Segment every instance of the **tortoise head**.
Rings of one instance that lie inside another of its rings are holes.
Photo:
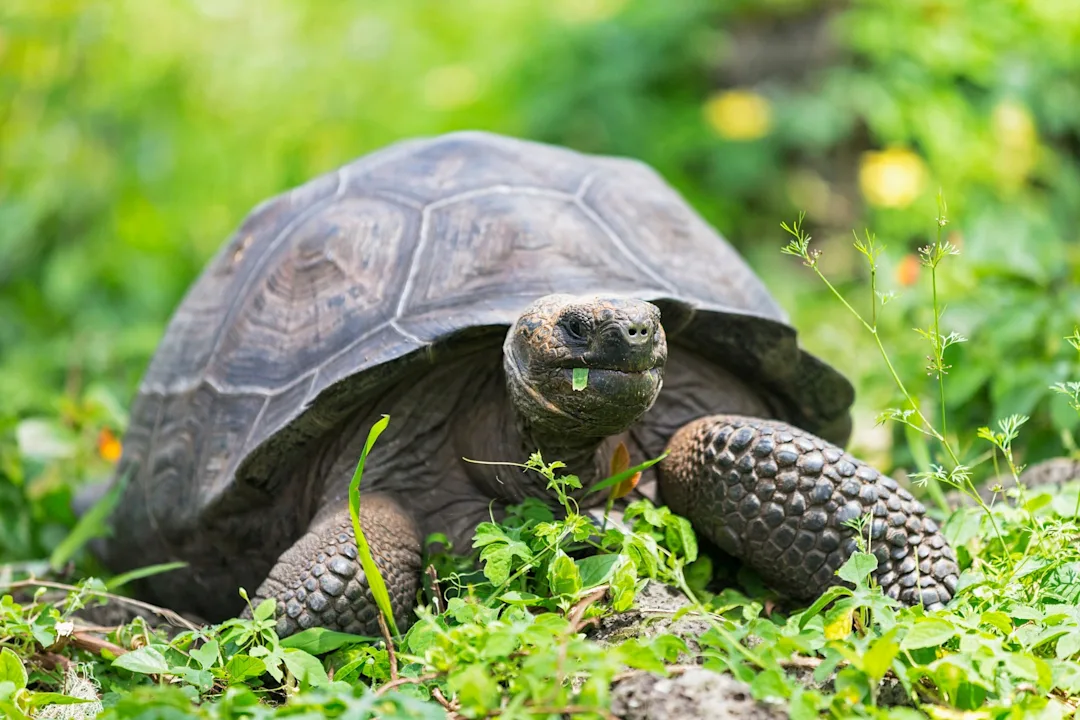
[[[590,437],[606,437],[625,431],[653,405],[660,391],[668,349],[658,307],[647,302],[631,299],[574,296],[561,294],[542,297],[525,309],[508,333],[504,346],[504,366],[512,399],[520,416],[534,428],[557,433],[575,432]]]

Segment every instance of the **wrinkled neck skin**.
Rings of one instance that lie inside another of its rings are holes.
[[[604,501],[603,492],[586,498],[590,486],[610,475],[610,460],[619,442],[627,438],[626,432],[633,422],[608,423],[578,419],[549,402],[542,393],[521,371],[511,349],[504,346],[503,375],[505,398],[503,405],[503,434],[510,433],[515,437],[506,446],[521,448],[521,462],[538,450],[545,463],[561,461],[567,466],[557,471],[557,475],[577,475],[583,487],[570,495],[584,506]],[[513,491],[515,501],[525,496],[554,497],[553,492],[546,489],[547,482],[538,472],[522,469],[517,479],[521,485],[520,493]],[[498,491],[500,495],[506,495],[508,488],[504,487]]]

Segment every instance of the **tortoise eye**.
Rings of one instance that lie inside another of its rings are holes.
[[[564,319],[562,325],[570,335],[576,339],[584,339],[584,325],[581,319],[575,316]]]

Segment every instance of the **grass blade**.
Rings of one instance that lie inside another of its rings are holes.
[[[128,481],[130,472],[126,471],[123,475],[105,491],[102,495],[78,520],[76,524],[61,543],[54,549],[49,558],[50,567],[55,571],[59,571],[77,552],[93,539],[106,536],[111,530],[107,521],[118,504],[122,493]]]
[[[113,591],[133,581],[144,578],[182,568],[187,567],[188,563],[181,561],[172,562],[157,564],[134,569],[130,571],[113,577],[105,583],[107,589]]]
[[[384,415],[371,427],[349,487],[349,508],[354,530],[360,562],[375,601],[395,637],[399,635],[385,583],[376,565],[369,546],[363,533],[360,521],[360,487],[365,461],[375,442],[388,425],[390,419],[389,415]]]
[[[666,450],[664,453],[657,457],[646,461],[633,467],[628,468],[609,477],[599,482],[590,488],[588,495],[596,492],[618,484],[632,477],[636,474],[660,462],[669,454]]]

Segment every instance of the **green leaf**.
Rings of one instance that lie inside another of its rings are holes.
[[[862,670],[876,682],[881,682],[899,652],[900,646],[894,639],[895,631],[890,631],[890,633],[874,641],[862,658]]]
[[[329,679],[321,662],[309,653],[295,648],[289,648],[284,651],[284,662],[289,671],[301,682],[312,687],[323,687],[330,683]]]
[[[1004,635],[1008,636],[1013,631],[1013,624],[1011,618],[1005,613],[998,611],[985,611],[980,618],[980,623],[988,624],[1000,630]]]
[[[792,692],[785,681],[785,676],[779,671],[775,669],[770,669],[758,673],[751,682],[750,686],[753,697],[760,701],[783,700]]]
[[[203,670],[208,670],[218,662],[219,644],[217,640],[210,640],[198,648],[193,649],[189,652],[189,656],[196,661]]]
[[[604,584],[612,575],[621,556],[617,554],[605,554],[592,556],[576,561],[582,589],[588,589]]]
[[[1005,653],[1001,657],[1004,666],[1013,676],[1035,682],[1039,681],[1039,669],[1036,658],[1029,655],[1017,653]]]
[[[302,650],[312,655],[321,655],[338,649],[346,645],[375,642],[377,638],[335,631],[320,627],[312,627],[285,638],[281,641],[281,645],[286,648]]]
[[[502,527],[492,522],[481,522],[476,528],[474,534],[472,547],[476,548],[481,547],[498,542],[509,542],[510,538]]]
[[[521,646],[521,639],[512,628],[502,631],[493,633],[489,635],[484,643],[480,656],[486,659],[491,659],[507,657]]]
[[[40,617],[31,627],[31,632],[36,641],[44,647],[49,647],[57,641],[58,635],[55,626],[55,618],[49,617]]]
[[[641,518],[633,524],[635,531],[644,531],[646,527],[662,529],[664,525],[664,519],[672,513],[666,506],[656,507],[648,498],[629,503],[624,514],[624,520],[628,522]]]
[[[196,686],[201,692],[207,692],[213,687],[215,679],[213,674],[208,670],[188,666],[179,667],[175,666],[170,669],[170,674],[174,674],[190,685]]]
[[[668,663],[675,663],[678,659],[680,655],[688,653],[689,649],[686,644],[685,640],[676,635],[668,633],[662,633],[651,640],[649,644],[660,658]]]
[[[855,585],[865,585],[868,577],[878,566],[878,561],[875,555],[857,551],[852,554],[837,571],[837,575],[842,579]]]
[[[643,573],[644,577],[656,578],[659,564],[658,555],[658,548],[654,539],[648,536],[635,535],[626,537],[624,551],[634,562],[637,568]]]
[[[28,682],[28,677],[22,662],[16,653],[9,648],[3,648],[0,652],[0,682],[10,682],[14,685],[16,690],[20,690],[26,687]]]
[[[818,709],[818,702],[820,695],[817,691],[811,690],[796,686],[789,702],[788,710],[790,720],[817,720],[820,716]]]
[[[583,391],[587,386],[589,372],[588,368],[574,368],[572,374],[572,389],[575,391]]]
[[[504,546],[482,554],[481,560],[484,564],[483,569],[484,576],[495,586],[500,586],[507,581],[509,577],[512,557],[509,549]]]
[[[655,648],[638,638],[633,638],[617,645],[615,651],[620,661],[630,667],[648,672],[665,673],[665,664]]]
[[[463,709],[469,712],[471,717],[482,717],[486,715],[487,711],[498,706],[500,695],[499,689],[495,680],[483,665],[477,664],[466,665],[461,671],[452,673],[448,679],[448,685],[455,694]]]
[[[43,707],[47,705],[74,705],[94,702],[94,700],[74,697],[60,693],[52,692],[34,692],[30,699],[29,703],[30,707],[35,709]]]
[[[1056,656],[1059,660],[1064,660],[1073,656],[1080,652],[1080,631],[1074,630],[1058,639],[1055,652]]]
[[[901,643],[901,648],[907,650],[940,646],[955,636],[958,630],[950,623],[936,618],[918,619],[914,625],[907,633]]]
[[[664,520],[665,541],[669,549],[676,555],[684,558],[687,563],[692,562],[697,558],[698,550],[697,542],[690,522],[685,518],[673,514],[667,516]]]
[[[526,607],[539,604],[547,600],[539,595],[514,590],[504,593],[498,597],[499,601],[510,605]]]
[[[480,559],[484,576],[494,585],[500,586],[509,578],[514,556],[526,562],[532,562],[532,554],[527,545],[521,541],[512,539],[503,534],[498,541],[487,544],[481,552]]]
[[[852,592],[849,588],[839,585],[835,585],[828,588],[800,617],[798,626],[800,631],[829,604],[840,597],[851,596]]]
[[[424,547],[427,548],[432,545],[442,545],[448,552],[451,548],[452,544],[449,539],[444,533],[438,532],[428,534],[424,541]]]
[[[963,546],[978,535],[983,517],[982,509],[975,507],[965,507],[957,510],[947,519],[942,529],[942,533],[947,541],[954,546]]]
[[[253,609],[253,618],[258,621],[264,621],[273,618],[276,608],[276,601],[272,598],[265,598]]]
[[[576,595],[581,589],[581,580],[577,566],[572,559],[559,549],[550,563],[548,570],[548,580],[553,595]]]
[[[399,635],[385,582],[375,562],[361,526],[360,517],[360,494],[359,490],[366,459],[377,439],[389,424],[390,416],[385,414],[375,423],[370,430],[349,487],[349,505],[360,562],[370,590],[393,636]]]
[[[696,593],[706,591],[706,588],[713,579],[714,571],[712,559],[707,555],[699,555],[698,558],[688,565],[684,570],[684,576],[688,587]]]
[[[666,451],[658,457],[646,461],[638,465],[626,469],[618,473],[614,474],[592,486],[587,494],[591,494],[618,484],[624,481],[662,461],[669,453]]]
[[[113,666],[128,670],[136,673],[152,675],[169,673],[169,666],[163,654],[156,648],[148,645],[120,656],[113,661]]]
[[[624,612],[630,609],[636,594],[637,578],[637,566],[629,556],[623,555],[624,561],[620,564],[612,577],[609,590],[612,600],[612,609],[617,612]]]
[[[240,683],[249,678],[260,676],[267,671],[267,664],[261,659],[244,654],[238,654],[231,657],[225,667],[225,671],[230,683]]]

